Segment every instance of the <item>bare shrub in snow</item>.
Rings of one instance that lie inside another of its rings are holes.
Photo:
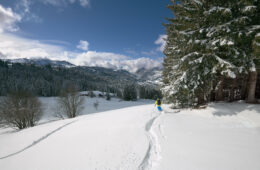
[[[76,87],[72,85],[67,87],[62,90],[59,97],[58,98],[58,102],[60,106],[61,110],[61,113],[59,114],[64,114],[69,118],[73,118],[80,114],[80,113],[83,109],[84,99],[84,97],[79,95],[81,94],[78,92]]]
[[[34,96],[30,93],[25,91],[19,91],[11,94],[6,97],[1,99],[0,110],[1,124],[7,126],[22,129],[35,126],[38,121],[39,121],[42,114],[42,110],[41,103],[38,99],[38,98]]]

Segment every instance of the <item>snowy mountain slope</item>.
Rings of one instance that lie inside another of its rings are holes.
[[[100,67],[81,66],[77,66],[71,63],[66,61],[52,60],[45,58],[37,58],[33,59],[21,58],[19,59],[2,59],[4,61],[10,62],[10,63],[31,64],[38,66],[43,66],[50,65],[53,67],[73,68],[79,70],[79,71],[83,71],[88,74],[95,76],[106,76],[124,80],[125,79],[129,79],[137,81],[138,80],[142,82],[157,84],[161,79],[162,68],[161,67],[157,67],[149,69],[145,68],[141,68],[135,72],[130,72],[126,70],[120,69],[116,69]],[[1,59],[2,57],[0,52],[0,61]]]
[[[74,119],[62,120],[44,124],[31,128],[16,132],[5,132],[0,129],[0,169],[10,170],[15,169],[37,170],[46,169],[64,170],[71,169],[94,169],[103,170],[107,169],[116,170],[155,170],[153,169],[164,170],[180,169],[189,170],[243,170],[245,169],[256,170],[260,169],[260,164],[259,160],[260,154],[260,106],[240,103],[224,104],[226,103],[220,103],[216,104],[211,104],[207,109],[201,110],[192,110],[184,109],[179,112],[169,109],[169,106],[163,106],[165,111],[160,114],[151,104],[131,107],[92,114],[80,116]]]
[[[19,59],[6,59],[6,61],[13,63],[29,64],[33,64],[37,66],[41,66],[50,65],[54,67],[67,67],[65,68],[75,67],[75,65],[71,63],[66,61],[52,60],[45,58],[41,58],[29,59],[25,58],[21,58]]]
[[[138,70],[137,71],[135,74],[137,77],[141,82],[142,83],[150,84],[154,84],[156,85],[161,84],[162,80],[162,72],[163,68],[159,67],[155,67],[157,68],[147,69],[143,68]]]

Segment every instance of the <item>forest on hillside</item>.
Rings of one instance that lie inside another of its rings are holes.
[[[157,86],[142,83],[138,84],[137,78],[133,75],[126,71],[122,70],[114,71],[116,70],[97,67],[74,67],[68,68],[64,67],[60,67],[49,65],[38,66],[33,64],[26,64],[5,62],[0,60],[0,96],[5,96],[11,93],[19,91],[27,91],[37,96],[56,96],[60,95],[61,90],[67,87],[72,85],[76,87],[78,91],[97,91],[113,93],[117,94],[118,97],[124,98],[124,94],[132,96],[125,97],[126,100],[134,100],[138,98],[136,97],[147,99],[153,99],[162,95],[160,93]]]

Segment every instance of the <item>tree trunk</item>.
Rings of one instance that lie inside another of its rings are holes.
[[[243,79],[241,90],[241,100],[246,100],[247,92],[247,86],[248,82],[247,84],[248,80],[248,75],[245,75]]]
[[[221,76],[219,84],[217,85],[216,100],[217,101],[223,101],[223,90],[224,80],[224,76]]]
[[[205,105],[203,104],[207,104],[206,103],[204,96],[205,95],[204,92],[200,92],[202,93],[199,93],[198,97],[198,101],[196,106],[194,107],[196,108],[200,108],[200,106]]]
[[[250,103],[254,103],[256,102],[255,95],[256,86],[257,80],[257,71],[252,71],[254,72],[250,72],[249,75],[248,89],[248,93],[247,102]]]
[[[235,89],[236,79],[232,79],[232,82],[230,94],[230,102],[233,102],[235,99]]]
[[[204,94],[200,94],[200,96],[198,98],[198,106],[205,104]]]

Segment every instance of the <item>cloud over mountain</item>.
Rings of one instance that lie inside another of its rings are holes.
[[[67,51],[66,49],[61,46],[57,45],[53,45],[41,42],[42,41],[33,40],[20,37],[9,34],[0,34],[0,54],[1,52],[0,58],[5,59],[10,59],[25,58],[29,59],[38,58],[47,58],[53,60],[62,60],[70,62],[76,65],[87,66],[96,66],[108,68],[119,69],[124,69],[130,72],[135,72],[139,69],[143,68],[150,69],[156,67],[160,67],[162,62],[148,58],[138,58],[136,59],[120,54],[106,52],[102,52],[90,51],[80,53],[78,52]]]
[[[135,58],[121,54],[111,52],[95,51],[89,51],[89,45],[88,41],[80,40],[77,48],[82,50],[85,52],[76,52],[72,50],[67,50],[64,45],[64,44],[68,45],[69,43],[64,42],[57,40],[38,40],[21,37],[14,33],[10,33],[18,30],[20,28],[16,25],[20,22],[23,22],[26,17],[32,17],[30,10],[32,5],[37,2],[55,6],[71,4],[79,2],[83,6],[89,5],[89,0],[39,0],[35,1],[29,0],[21,0],[20,3],[16,5],[18,11],[24,9],[23,12],[18,13],[14,12],[11,8],[6,8],[0,4],[0,59],[18,59],[23,58],[30,59],[41,58],[45,58],[53,60],[62,60],[70,62],[76,65],[87,66],[96,66],[117,69],[124,69],[128,71],[133,73],[142,68],[150,69],[156,67],[161,67],[161,61],[149,58],[141,57],[143,58]],[[161,35],[155,43],[162,46],[161,49],[165,44],[163,38],[165,38],[165,35]],[[55,43],[56,45],[52,44]]]
[[[80,39],[78,46],[77,44],[77,48],[82,50],[87,51],[88,49],[89,43],[87,41],[81,40]]]

